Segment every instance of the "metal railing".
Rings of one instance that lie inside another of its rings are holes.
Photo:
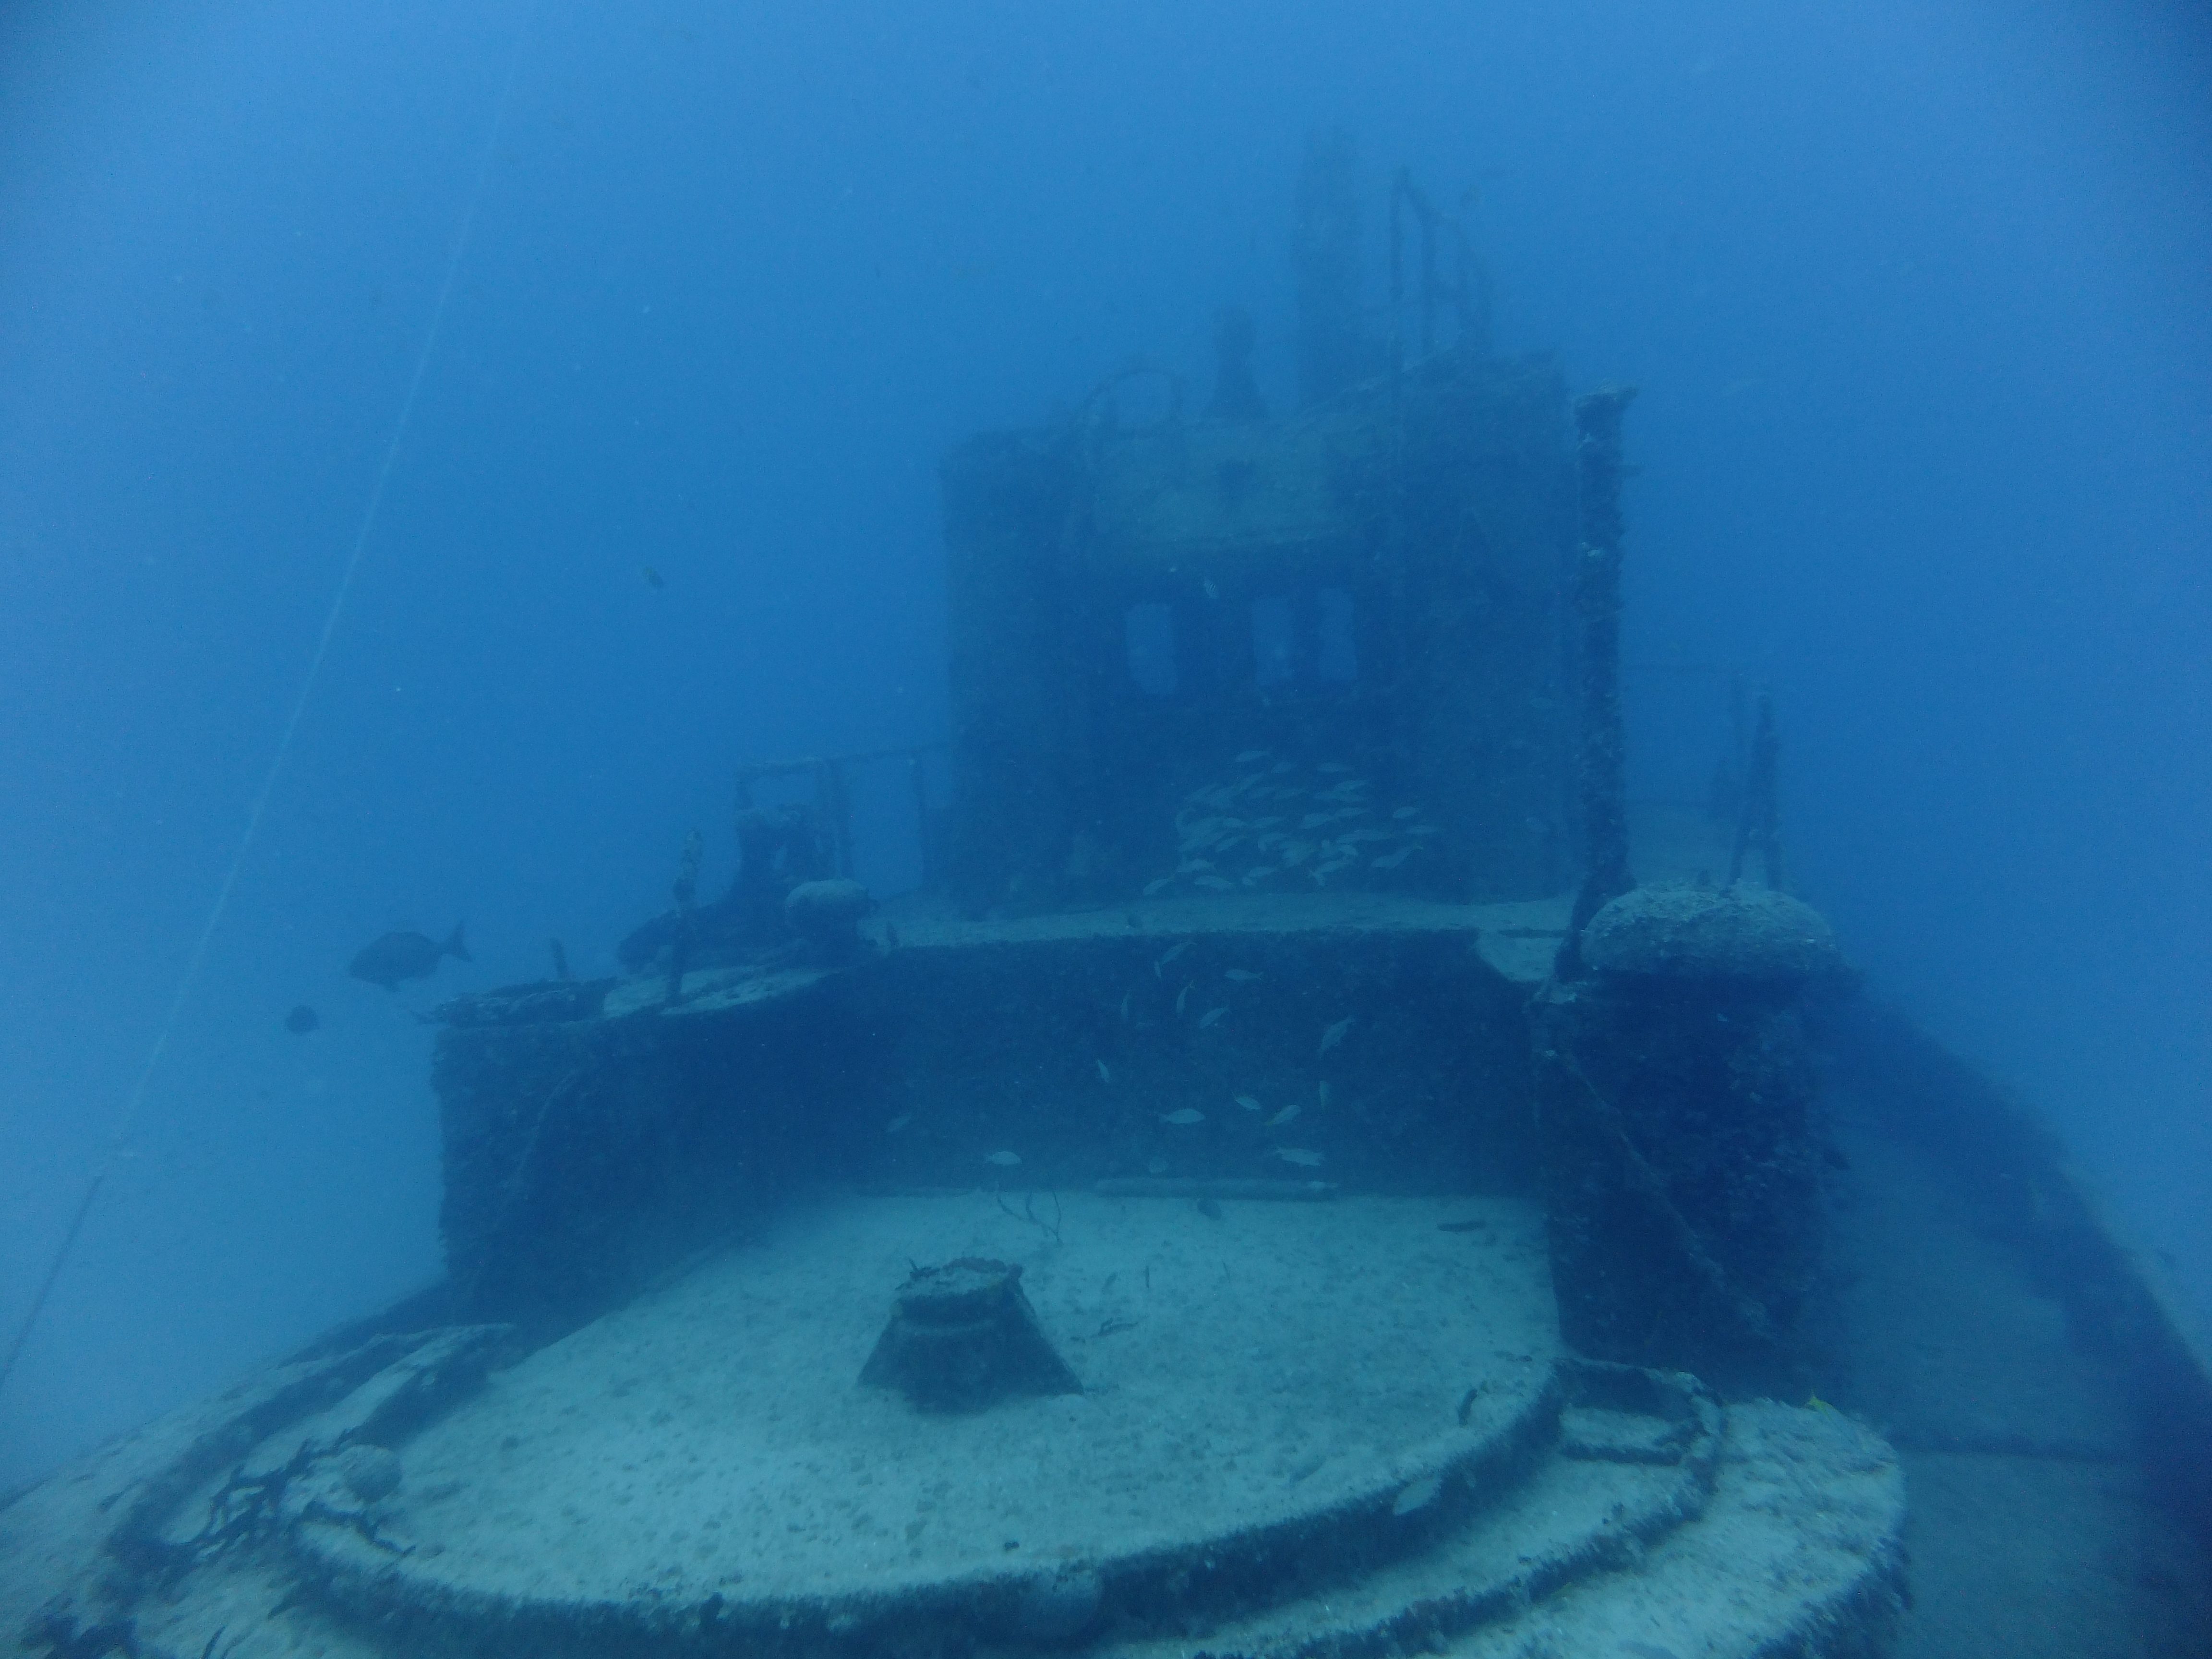
[[[918,745],[743,763],[736,769],[736,808],[740,814],[756,807],[755,786],[766,780],[811,776],[813,785],[812,806],[829,838],[836,875],[849,878],[854,872],[851,772],[862,766],[904,762],[913,805],[924,888],[935,885],[943,868],[935,813],[931,805],[922,757],[948,749],[945,742]]]

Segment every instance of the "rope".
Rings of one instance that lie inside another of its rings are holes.
[[[0,1367],[0,1390],[11,1378],[107,1179],[128,1146],[152,1082],[201,975],[211,943],[225,915],[294,744],[358,574],[442,329],[483,198],[535,9],[520,28],[465,212],[447,261],[425,337],[310,661],[249,812],[244,830],[174,990],[153,1044],[120,1112],[100,1161],[93,1171]]]

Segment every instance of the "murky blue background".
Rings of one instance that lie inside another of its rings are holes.
[[[2212,51],[2186,9],[2141,3],[1193,4],[517,3],[324,7],[58,2],[0,15],[0,1316],[11,1332],[154,1045],[286,726],[419,364],[422,380],[318,684],[125,1151],[0,1408],[3,1485],[433,1274],[437,1145],[420,1009],[456,988],[538,975],[554,934],[587,973],[664,896],[685,830],[707,830],[711,890],[728,872],[729,769],[742,758],[927,741],[943,735],[934,459],[971,428],[1039,419],[1140,351],[1205,380],[1213,307],[1255,312],[1269,395],[1288,400],[1288,204],[1304,131],[1340,122],[1360,137],[1375,210],[1398,162],[1473,216],[1498,284],[1501,349],[1558,348],[1576,385],[1632,380],[1630,646],[1634,677],[1637,793],[1695,799],[1726,737],[1727,673],[1771,680],[1781,707],[1794,873],[1874,980],[2055,1122],[2124,1226],[2212,1301]],[[477,962],[392,998],[340,971],[374,934],[467,919]],[[889,779],[863,801],[864,873],[884,890],[912,879],[899,793]],[[473,227],[432,355],[423,346],[463,224]],[[306,1040],[280,1024],[299,1000],[324,1017]]]

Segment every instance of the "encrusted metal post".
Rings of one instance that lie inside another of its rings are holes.
[[[1581,544],[1572,593],[1581,627],[1581,737],[1577,769],[1584,851],[1584,874],[1555,970],[1562,979],[1581,976],[1580,941],[1583,928],[1599,908],[1635,885],[1629,863],[1625,772],[1626,739],[1620,692],[1620,635],[1621,546],[1622,415],[1637,392],[1633,386],[1606,386],[1576,400]]]
[[[1347,133],[1326,129],[1310,134],[1297,190],[1293,255],[1297,307],[1296,356],[1300,405],[1310,408],[1330,399],[1375,369],[1373,353],[1362,332],[1359,301],[1361,234],[1358,154]]]
[[[849,878],[852,873],[853,860],[850,805],[843,769],[838,758],[823,758],[814,761],[816,810],[830,836],[833,876]]]
[[[688,833],[679,860],[678,874],[672,888],[677,918],[669,948],[665,1000],[672,1007],[682,1002],[684,979],[697,932],[695,901],[698,875],[703,854],[703,836],[696,828]]]
[[[1765,884],[1773,890],[1784,890],[1785,884],[1780,834],[1778,793],[1778,738],[1775,724],[1771,691],[1763,687],[1759,694],[1757,721],[1728,879],[1731,888],[1741,879],[1747,853],[1755,842],[1763,853]]]

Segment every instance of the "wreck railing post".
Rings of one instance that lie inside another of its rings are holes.
[[[1637,393],[1633,386],[1607,386],[1576,400],[1580,545],[1573,585],[1573,602],[1581,624],[1580,677],[1581,738],[1577,759],[1578,789],[1585,856],[1583,875],[1556,970],[1563,979],[1580,976],[1580,933],[1597,909],[1635,885],[1630,866],[1626,805],[1626,738],[1620,690],[1620,626],[1623,521],[1621,504],[1623,412]]]
[[[1763,854],[1765,884],[1771,890],[1784,890],[1784,877],[1780,835],[1778,791],[1778,744],[1771,690],[1762,687],[1758,697],[1756,726],[1728,878],[1731,888],[1741,879],[1747,855],[1755,842]]]

